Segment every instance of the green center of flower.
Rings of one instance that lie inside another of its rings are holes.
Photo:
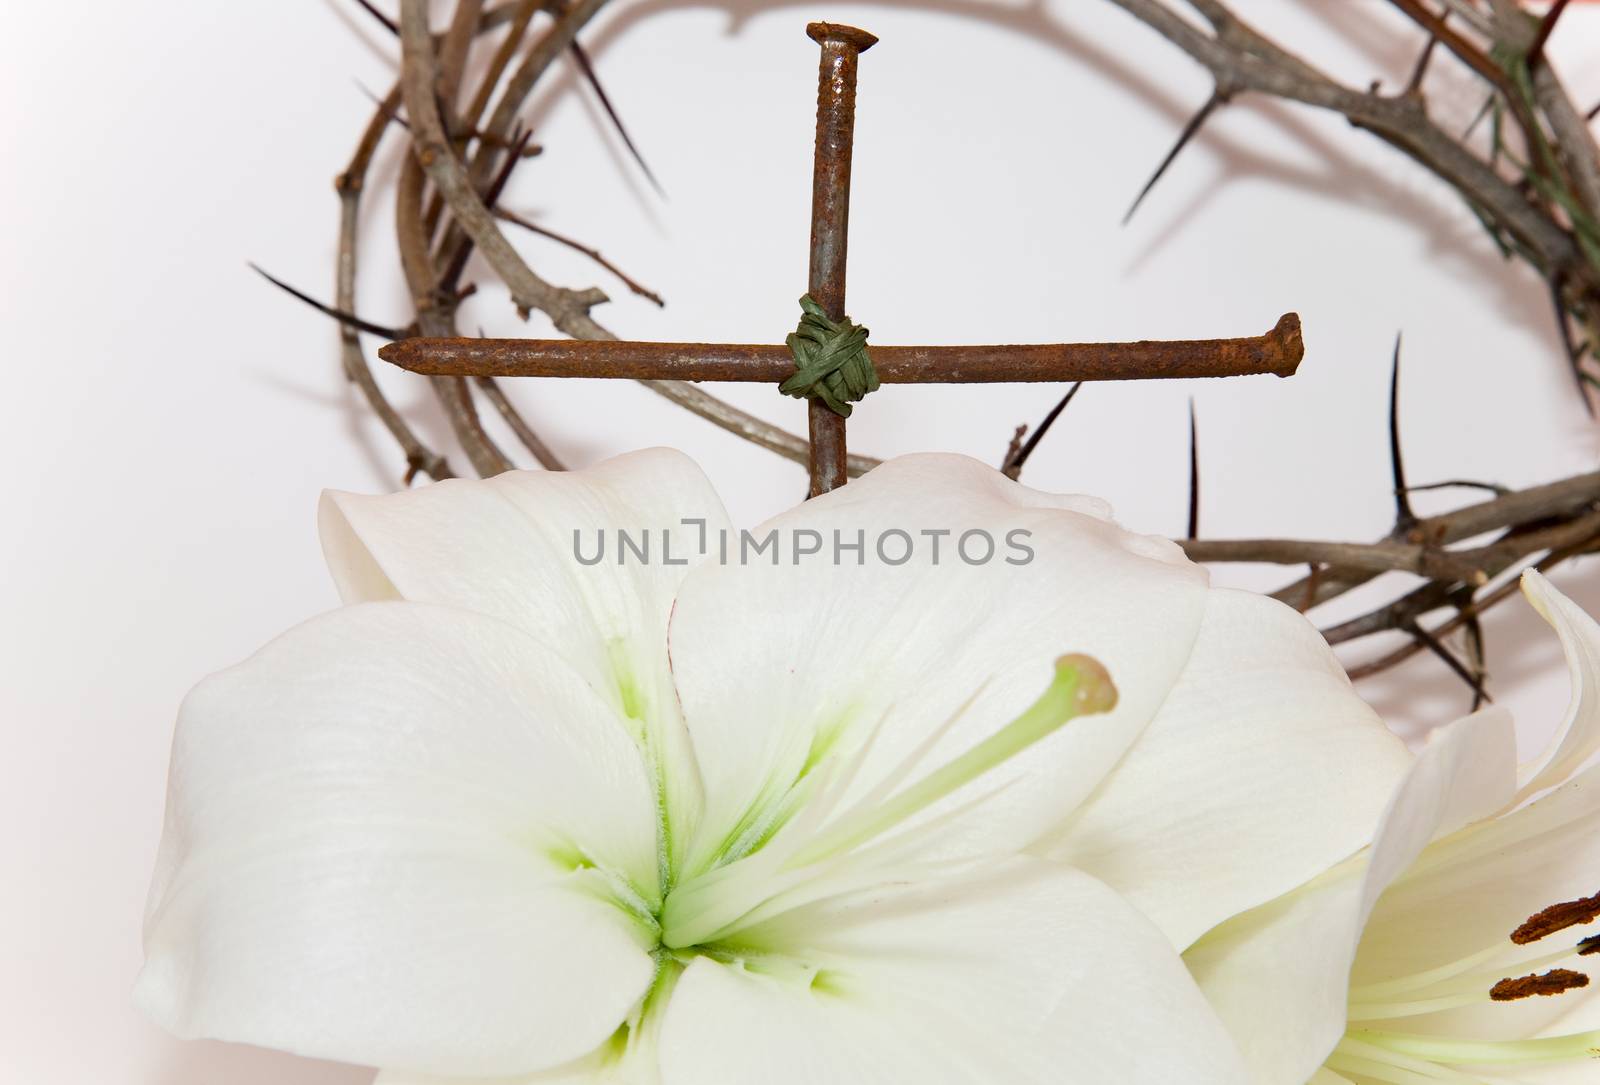
[[[1117,691],[1105,668],[1089,656],[1067,655],[1057,660],[1053,678],[1041,696],[1012,721],[941,766],[919,774],[921,763],[971,704],[971,700],[891,770],[847,806],[844,801],[859,777],[883,720],[847,756],[837,751],[838,730],[830,727],[797,777],[777,793],[766,795],[742,817],[704,870],[684,875],[682,840],[672,837],[670,781],[647,721],[650,715],[635,692],[623,699],[656,786],[661,893],[649,893],[632,881],[577,854],[564,856],[598,894],[626,914],[657,963],[655,978],[645,998],[606,1048],[617,1059],[659,1027],[660,1012],[686,966],[700,956],[792,981],[820,993],[844,993],[850,978],[809,958],[802,947],[788,946],[758,928],[762,923],[825,897],[911,876],[918,849],[957,817],[993,794],[994,789],[920,824],[907,826],[909,820],[1008,761],[1079,716],[1107,712],[1116,705]]]
[[[1116,704],[1116,690],[1104,667],[1088,656],[1070,655],[1059,658],[1051,683],[1040,697],[1015,719],[952,760],[919,777],[913,777],[931,739],[853,806],[840,810],[846,789],[855,779],[872,744],[870,736],[847,763],[831,758],[801,778],[778,805],[791,812],[781,828],[761,835],[749,849],[732,849],[723,862],[676,885],[667,895],[660,914],[661,946],[676,952],[694,947],[715,947],[752,926],[819,897],[818,888],[853,880],[862,870],[880,867],[887,854],[875,847],[905,822],[1006,762],[1078,716],[1109,711]],[[943,735],[959,713],[932,737]]]
[[[1600,1057],[1600,1030],[1520,1040],[1482,1040],[1453,1036],[1436,1029],[1425,1034],[1390,1027],[1395,1022],[1477,1005],[1559,996],[1589,987],[1590,976],[1571,967],[1560,967],[1600,953],[1600,934],[1533,955],[1521,948],[1600,918],[1600,896],[1558,904],[1533,915],[1504,941],[1443,965],[1385,981],[1353,986],[1349,994],[1348,1031],[1327,1062],[1328,1069],[1365,1080],[1401,1085],[1452,1082],[1462,1085],[1487,1085],[1488,1079],[1473,1072],[1473,1067],[1574,1061]]]

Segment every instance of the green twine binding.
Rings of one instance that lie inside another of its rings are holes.
[[[866,350],[867,329],[845,317],[836,322],[830,319],[819,304],[808,294],[800,298],[803,315],[796,331],[787,336],[786,343],[796,363],[796,372],[780,384],[780,392],[798,398],[818,399],[838,415],[848,418],[852,411],[851,405],[879,387],[879,380]]]

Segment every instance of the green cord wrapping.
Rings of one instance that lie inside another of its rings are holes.
[[[780,384],[780,392],[798,398],[818,399],[840,416],[848,418],[852,411],[852,404],[878,388],[880,383],[865,347],[868,330],[845,317],[836,322],[830,319],[819,304],[808,294],[800,298],[803,315],[796,331],[787,336],[786,343],[796,363],[796,372]]]

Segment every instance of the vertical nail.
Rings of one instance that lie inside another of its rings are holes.
[[[876,43],[877,38],[866,31],[839,24],[816,22],[807,25],[807,34],[821,46],[810,245],[809,292],[833,320],[845,316],[846,265],[857,64],[858,55]],[[809,405],[811,496],[818,496],[846,483],[846,421],[815,399]]]

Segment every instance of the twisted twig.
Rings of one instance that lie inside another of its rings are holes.
[[[1428,53],[1436,41],[1490,86],[1492,107],[1511,116],[1523,142],[1521,162],[1496,138],[1487,159],[1430,117],[1422,87],[1423,65],[1399,94],[1347,87],[1261,34],[1219,0],[1187,0],[1209,26],[1209,30],[1177,12],[1177,0],[1110,0],[1202,64],[1214,78],[1214,95],[1185,131],[1179,150],[1216,106],[1249,91],[1333,111],[1409,156],[1456,189],[1503,247],[1523,257],[1552,287],[1562,323],[1573,318],[1595,343],[1600,325],[1600,152],[1586,120],[1543,55],[1541,36],[1551,27],[1527,16],[1512,0],[1496,0],[1488,10],[1466,0],[1449,4],[1462,26],[1458,30],[1420,0],[1389,0],[1427,34]],[[1573,363],[1581,387],[1595,380],[1579,356]]]

